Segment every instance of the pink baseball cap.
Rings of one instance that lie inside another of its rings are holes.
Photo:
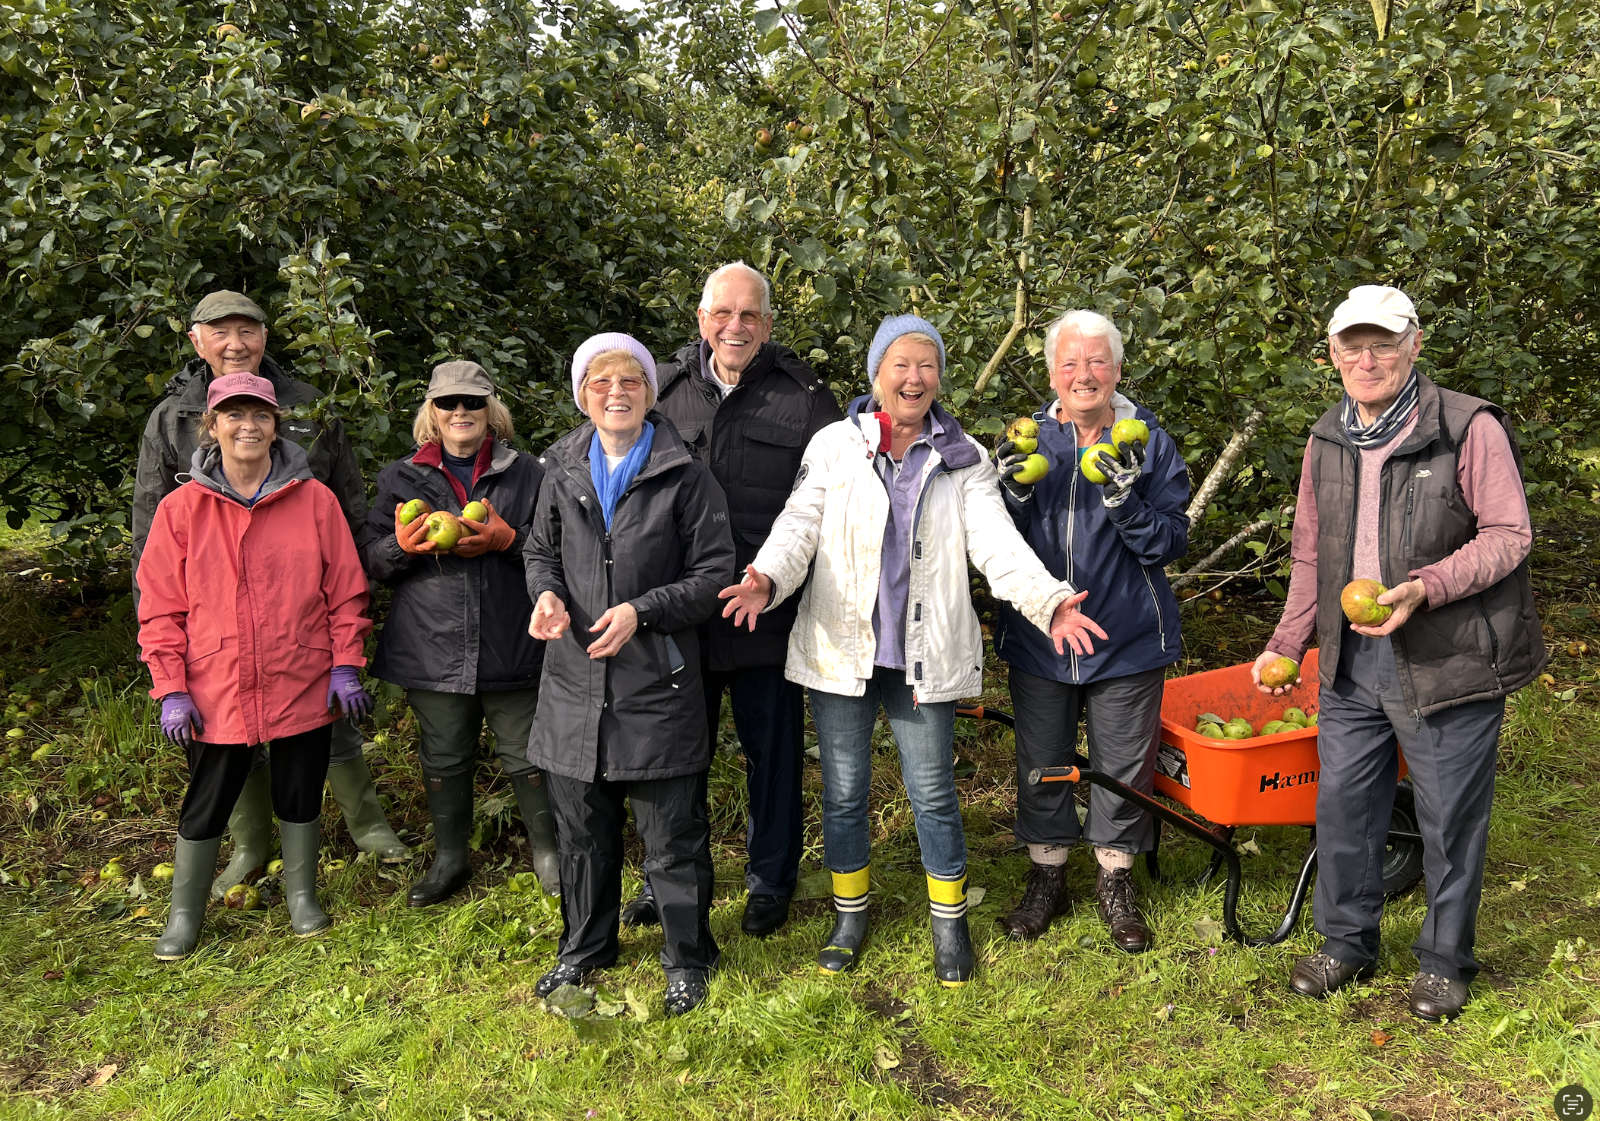
[[[210,384],[207,394],[207,409],[215,409],[221,402],[234,398],[248,398],[260,400],[276,408],[278,403],[272,383],[268,379],[252,374],[242,372],[227,375],[214,379]]]

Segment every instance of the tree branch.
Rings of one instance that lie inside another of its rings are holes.
[[[1187,511],[1187,515],[1192,525],[1199,521],[1211,501],[1233,470],[1264,418],[1264,411],[1257,405],[1250,412],[1236,430],[1196,494]]]
[[[1013,320],[1007,333],[985,366],[974,386],[974,395],[981,395],[1016,339],[1026,325],[1027,299],[1027,278],[1029,262],[1026,246],[1030,243],[1033,223],[1033,208],[1030,204],[1024,207],[1021,242],[1024,247],[1018,254],[1018,277],[1016,285]]]
[[[1179,576],[1172,578],[1170,587],[1175,591],[1205,575],[1213,564],[1254,535],[1274,524],[1274,516],[1268,516],[1256,520],[1236,533]],[[1285,508],[1285,513],[1292,512],[1292,505]]]

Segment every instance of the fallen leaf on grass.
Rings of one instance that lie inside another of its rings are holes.
[[[900,1066],[900,1060],[893,1050],[886,1045],[880,1044],[875,1049],[873,1059],[873,1065],[881,1071],[887,1071]]]
[[[545,998],[544,1003],[547,1010],[571,1019],[577,1019],[589,1013],[595,1006],[595,995],[579,986],[563,985],[555,989]]]
[[[1203,942],[1220,941],[1223,933],[1222,925],[1207,915],[1194,922],[1193,928],[1197,937]]]
[[[60,980],[64,975],[63,970],[53,969],[44,971],[43,980],[48,981]]]
[[[86,1084],[88,1088],[97,1088],[105,1085],[115,1076],[118,1070],[118,1064],[112,1063],[100,1067]]]
[[[969,908],[978,906],[984,898],[986,894],[986,889],[980,886],[969,888],[967,894],[967,903]]]
[[[1374,1029],[1371,1033],[1371,1041],[1374,1047],[1382,1047],[1388,1044],[1392,1040],[1393,1036],[1389,1033],[1380,1029]]]
[[[1527,881],[1523,880],[1514,880],[1509,882],[1509,887],[1514,891],[1520,892],[1527,890]]]
[[[1240,854],[1256,856],[1261,855],[1261,849],[1253,836],[1236,844],[1236,849]]]

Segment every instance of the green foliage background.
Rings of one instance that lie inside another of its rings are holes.
[[[976,3],[658,0],[645,6],[361,2],[192,5],[14,0],[0,35],[0,175],[4,176],[0,342],[0,502],[17,525],[29,509],[57,522],[59,557],[95,559],[122,540],[139,425],[186,354],[182,316],[212,286],[244,287],[274,314],[272,350],[325,390],[372,462],[401,453],[419,378],[443,357],[475,356],[506,383],[526,445],[540,446],[574,420],[563,371],[573,345],[595,329],[631,329],[664,353],[690,334],[699,280],[714,263],[741,256],[769,272],[778,288],[778,338],[809,354],[845,395],[858,391],[863,347],[883,312],[913,308],[940,324],[951,350],[945,397],[980,433],[1048,391],[1039,352],[1043,326],[1065,306],[1096,306],[1129,333],[1129,390],[1175,430],[1198,477],[1253,406],[1269,418],[1200,538],[1282,503],[1294,481],[1304,429],[1337,391],[1317,352],[1328,310],[1351,284],[1393,281],[1417,298],[1427,327],[1426,359],[1449,385],[1495,397],[1515,413],[1542,478],[1593,424],[1597,250],[1598,14],[1575,3],[1436,0],[1348,5],[1296,0]]]

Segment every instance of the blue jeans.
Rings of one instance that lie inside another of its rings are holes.
[[[871,737],[880,705],[886,713],[898,747],[903,781],[913,809],[924,870],[939,878],[951,879],[964,872],[967,857],[953,768],[954,702],[915,704],[903,671],[876,668],[861,698],[811,690],[812,717],[819,736],[823,783],[824,862],[832,872],[857,871],[869,864],[870,842],[868,808],[872,758]]]

